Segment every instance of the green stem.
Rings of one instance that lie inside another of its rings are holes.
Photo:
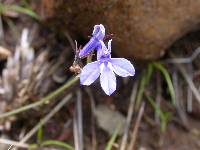
[[[57,96],[69,87],[78,81],[79,77],[77,76],[75,77],[74,77],[64,84],[64,85],[57,89],[53,92],[48,95],[40,100],[34,103],[28,104],[30,105],[23,106],[19,108],[12,111],[1,114],[0,115],[0,119],[3,118],[17,114],[30,109],[37,107],[46,103],[53,99],[53,98]]]

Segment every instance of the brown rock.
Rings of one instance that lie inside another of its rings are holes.
[[[113,50],[118,54],[127,57],[132,57],[142,59],[148,59],[157,58],[163,55],[165,50],[176,40],[188,32],[195,28],[200,20],[200,0],[42,0],[43,16],[48,22],[53,19],[57,27],[70,31],[70,34],[79,35],[83,35],[86,37],[92,32],[93,25],[101,23],[105,25],[108,33],[114,33]]]

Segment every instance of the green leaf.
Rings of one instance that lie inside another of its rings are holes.
[[[39,147],[38,146],[37,144],[36,144],[30,144],[28,150],[33,150]]]
[[[41,145],[42,146],[55,146],[53,145],[58,146],[64,148],[68,150],[75,150],[75,148],[68,144],[61,141],[53,140],[46,140],[48,141],[44,141]]]
[[[37,132],[37,144],[40,145],[41,145],[43,138],[43,129],[41,124],[40,127]]]
[[[8,5],[0,3],[0,13],[3,13],[7,11],[13,11],[25,14],[37,20],[41,20],[40,19],[39,15],[34,12],[34,11],[29,8],[22,7],[17,5]]]
[[[113,145],[116,140],[118,134],[121,127],[121,125],[119,125],[116,129],[111,138],[107,144],[105,150],[111,150]]]
[[[156,62],[152,64],[154,65],[153,66],[159,70],[160,70],[160,71],[163,75],[165,79],[168,86],[169,92],[171,97],[172,103],[175,107],[176,103],[175,91],[172,83],[172,81],[168,71],[167,70],[161,63]]]
[[[171,113],[169,112],[163,112],[158,105],[157,106],[155,102],[150,96],[146,95],[145,95],[147,99],[151,105],[155,110],[156,112],[159,116],[161,120],[161,123],[160,128],[162,133],[164,133],[166,130],[167,125],[170,117],[171,115]]]
[[[152,64],[149,64],[147,69],[143,72],[142,77],[140,81],[140,83],[137,96],[136,98],[136,102],[135,106],[137,112],[138,111],[141,103],[142,98],[144,94],[145,87],[149,84],[153,71],[153,67]]]

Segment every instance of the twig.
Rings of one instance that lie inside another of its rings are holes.
[[[18,147],[24,148],[28,148],[30,146],[28,144],[22,143],[15,141],[7,139],[0,138],[0,143],[8,145],[11,145],[8,150],[12,148],[13,146]]]
[[[134,150],[134,148],[137,136],[139,125],[140,127],[141,120],[144,112],[145,102],[143,102],[140,108],[138,116],[136,120],[135,126],[133,132],[132,133],[131,140],[128,150]]]
[[[176,64],[180,63],[178,64],[183,63],[191,63],[200,53],[200,47],[196,49],[195,50],[191,56],[186,58],[176,58],[168,59],[163,62],[167,63],[178,63]]]
[[[137,80],[135,84],[134,82],[134,84],[131,95],[130,99],[129,110],[128,108],[128,113],[126,121],[126,124],[124,129],[124,133],[122,139],[120,150],[124,150],[126,149],[128,136],[130,126],[134,110],[134,105],[136,97],[138,85],[138,84]]]
[[[33,136],[42,125],[43,125],[57,113],[67,102],[70,102],[68,101],[72,98],[72,94],[67,95],[61,102],[59,102],[44,118],[43,118],[37,125],[26,134],[20,142],[20,143],[24,143],[25,142]]]
[[[75,49],[75,45],[71,37],[68,32],[65,32],[64,34],[67,38],[71,47],[73,48],[71,49]]]
[[[0,119],[3,118],[18,114],[19,113],[23,112],[30,109],[37,107],[44,104],[48,102],[57,96],[68,88],[72,85],[78,81],[79,77],[77,76],[75,77],[74,77],[67,82],[62,86],[57,89],[53,92],[48,95],[40,100],[25,106],[19,108],[12,111],[0,114]]]
[[[78,90],[77,93],[77,104],[75,113],[74,118],[74,130],[75,144],[75,148],[78,150],[83,150],[83,134],[82,119],[82,95],[80,90]]]
[[[94,97],[89,87],[85,89],[87,90],[86,91],[89,96],[91,105],[91,114],[92,112],[91,117],[91,125],[92,139],[92,150],[96,150],[97,143],[96,136],[95,120],[95,115],[96,107]]]

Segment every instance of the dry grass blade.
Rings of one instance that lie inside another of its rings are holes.
[[[184,110],[183,109],[180,101],[182,100],[181,95],[181,91],[182,89],[179,84],[178,75],[176,71],[175,71],[172,76],[175,93],[176,99],[176,109],[183,123],[186,127],[188,127],[188,123],[186,115]]]
[[[0,40],[3,40],[4,36],[4,32],[2,20],[2,15],[0,15]]]
[[[16,114],[39,106],[47,102],[51,99],[58,95],[67,88],[69,87],[79,79],[75,77],[71,80],[68,80],[67,83],[60,87],[56,91],[50,92],[50,91],[54,85],[55,79],[54,82],[50,82],[53,78],[55,73],[60,71],[57,69],[64,61],[62,53],[57,62],[53,59],[48,61],[48,51],[44,50],[42,51],[36,56],[30,42],[33,37],[29,33],[29,29],[24,29],[21,35],[20,41],[19,41],[15,51],[13,55],[8,56],[7,63],[5,67],[2,72],[2,76],[0,78],[0,99],[3,99],[0,103],[2,107],[0,109],[1,114],[0,115],[0,125],[5,126],[3,122],[9,120],[11,124],[14,119],[11,121],[5,117],[11,116]],[[40,99],[42,100],[31,103],[35,98]],[[44,96],[48,93],[50,93],[45,98]],[[18,116],[15,116],[16,120]],[[55,70],[55,65],[57,67]],[[62,79],[62,84],[64,82]]]
[[[128,113],[126,121],[126,123],[124,131],[124,136],[123,134],[121,145],[120,150],[124,150],[126,149],[128,136],[130,126],[132,117],[133,115],[134,109],[134,105],[136,97],[138,85],[138,81],[136,82],[135,82],[133,87],[130,99],[129,110],[128,108]]]
[[[200,104],[200,94],[198,90],[195,86],[191,78],[184,67],[180,64],[176,64],[177,67],[181,73],[188,84],[196,99]]]
[[[3,95],[2,96],[5,100],[9,101],[16,100],[16,102],[12,105],[19,103],[21,104],[27,100],[27,94],[29,89],[27,87],[30,83],[31,77],[33,73],[34,60],[35,56],[34,51],[30,46],[28,33],[29,33],[28,29],[24,29],[21,36],[20,45],[17,46],[14,55],[10,55],[8,58],[6,66],[2,72],[2,84],[0,85],[4,91]]]
[[[20,142],[20,144],[25,142],[31,138],[37,131],[41,126],[42,125],[43,125],[57,113],[72,97],[72,94],[70,94],[68,95],[54,107],[51,111],[51,112],[48,113],[37,125],[26,134]]]
[[[80,90],[78,90],[77,93],[77,111],[78,117],[77,115],[78,119],[78,122],[79,126],[78,124],[79,129],[78,127],[79,134],[80,138],[79,136],[80,140],[80,150],[83,150],[84,146],[83,145],[83,120],[82,116],[83,118],[82,111],[82,94]]]
[[[165,60],[165,63],[178,63],[176,64],[180,63],[178,64],[183,63],[191,63],[195,58],[196,60],[196,58],[200,53],[200,47],[196,49],[190,57],[184,58],[174,58]]]
[[[189,86],[187,88],[187,112],[192,112],[192,107],[193,103],[192,105],[193,101],[193,94]],[[188,72],[190,76],[194,77],[196,75],[194,74],[193,73],[193,68],[192,64],[188,64],[189,66],[188,65],[189,72]]]
[[[11,146],[7,149],[10,150],[12,150],[10,149],[14,146],[13,145],[9,145]]]
[[[86,91],[89,96],[91,104],[91,113],[92,111],[91,118],[91,126],[92,140],[92,150],[96,150],[97,142],[96,135],[95,120],[95,111],[96,109],[94,97],[89,87],[85,89],[87,90]]]
[[[83,150],[83,134],[82,119],[82,95],[80,90],[78,90],[77,93],[77,98],[76,109],[74,117],[74,136],[75,146],[76,150]]]
[[[189,86],[187,88],[187,112],[192,112],[193,102],[193,94]]]
[[[7,139],[0,138],[0,143],[8,145],[12,145],[9,147],[10,150],[13,146],[17,147],[24,148],[28,149],[29,145],[29,144],[17,142],[18,141],[14,141]],[[10,147],[11,147],[11,148],[10,148]]]
[[[32,103],[28,105],[26,105],[24,106],[19,108],[12,111],[1,114],[0,113],[0,118],[4,118],[9,116],[16,115],[18,113],[34,108],[44,104],[48,102],[58,95],[73,84],[80,78],[76,76],[77,77],[74,77],[70,80],[67,82],[62,86],[51,93],[45,97],[40,100],[35,102],[36,103]]]
[[[77,120],[74,116],[73,121],[73,128],[74,136],[74,140],[75,150],[79,150],[79,143],[78,130],[78,125]]]
[[[134,148],[137,136],[139,126],[140,126],[141,121],[144,111],[145,105],[144,101],[141,105],[138,116],[136,120],[135,126],[131,136],[131,140],[130,144],[128,148],[128,150],[134,150]]]

